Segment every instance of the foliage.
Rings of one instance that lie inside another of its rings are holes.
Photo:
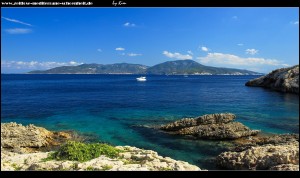
[[[85,143],[73,141],[69,141],[64,145],[57,151],[49,155],[48,159],[65,160],[78,161],[82,162],[86,161],[99,157],[100,155],[104,155],[109,157],[112,158],[118,157],[118,155],[122,151],[110,145],[102,143]]]
[[[112,169],[113,166],[109,165],[105,165],[101,167],[103,168],[102,169],[103,171]]]

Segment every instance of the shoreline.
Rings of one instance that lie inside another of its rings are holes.
[[[131,146],[112,146],[117,149],[122,151],[117,158],[112,158],[102,155],[88,161],[83,162],[71,160],[64,160],[48,159],[50,155],[56,152],[58,147],[60,147],[71,140],[80,140],[77,134],[76,138],[69,132],[52,132],[42,127],[38,127],[31,124],[26,126],[12,122],[8,123],[1,123],[1,171],[22,171],[43,170],[50,171],[54,170],[63,171],[67,170],[74,171],[101,171],[105,170],[116,171],[208,171],[199,167],[187,162],[161,156],[156,152],[152,150],[146,150]],[[257,136],[245,137],[235,140],[236,146],[226,151],[219,154],[216,158],[216,163],[220,169],[210,170],[209,171],[224,170],[288,170],[296,171],[299,170],[299,135],[295,134],[286,134],[284,135],[274,135],[269,137],[263,136]],[[83,144],[82,140],[78,143]]]
[[[45,152],[41,151],[46,147],[50,148],[54,146],[63,145],[73,138],[71,134],[64,132],[51,132],[42,127],[37,127],[31,124],[27,126],[11,122],[9,123],[1,123],[1,171],[30,171],[35,170],[54,171],[64,171],[68,170],[75,171],[149,171],[204,171],[196,166],[183,161],[173,159],[169,157],[165,157],[158,155],[158,153],[152,150],[146,150],[131,146],[114,146],[114,149],[121,150],[117,158],[111,158],[105,155],[100,156],[85,162],[66,160],[61,160],[51,159],[47,160],[54,150]]]

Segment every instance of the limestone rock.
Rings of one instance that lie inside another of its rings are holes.
[[[14,123],[16,122],[12,122],[10,123],[1,123],[1,147],[9,149],[11,149],[15,152],[34,152],[34,150],[38,148],[50,146],[59,145],[62,141],[71,137],[70,134],[62,132],[53,132],[49,131],[44,128],[35,126],[31,124],[27,126],[24,126],[20,124]]]
[[[85,162],[71,161],[65,160],[61,161],[55,160],[50,160],[46,159],[51,152],[40,152],[36,149],[36,153],[24,153],[24,151],[16,152],[12,149],[6,149],[9,148],[21,148],[42,147],[51,144],[56,140],[55,133],[49,131],[43,128],[32,125],[27,126],[23,126],[20,124],[12,123],[2,124],[1,122],[1,171],[13,171],[11,170],[19,171],[30,170],[28,171],[41,170],[48,171],[52,170],[59,171],[67,171],[71,170],[80,171],[132,171],[170,170],[191,171],[200,171],[200,168],[183,161],[179,161],[168,157],[161,157],[157,152],[150,150],[146,150],[129,146],[118,146],[116,147],[122,151],[117,158],[110,158],[102,155],[97,158]],[[60,137],[68,137],[68,135],[63,135]]]
[[[275,70],[265,76],[262,76],[258,78],[249,81],[244,85],[249,86],[253,86],[269,88],[274,90],[283,92],[299,94],[299,65],[295,65],[295,66],[287,68],[283,68]]]
[[[190,127],[199,125],[216,124],[223,123],[227,123],[232,121],[237,117],[233,114],[229,113],[221,113],[219,114],[209,114],[205,115],[195,118],[185,118],[175,122],[171,123],[161,127],[162,130],[173,131],[175,131],[186,127]]]
[[[242,124],[238,122],[231,122],[237,117],[231,113],[219,113],[217,114],[209,114],[194,118],[188,118],[182,119],[178,121],[161,126],[160,129],[181,135],[192,135],[199,138],[214,139],[235,139],[243,137],[255,135],[260,132],[257,130],[252,130]]]
[[[233,123],[221,124],[202,125],[191,127],[181,129],[178,133],[182,135],[192,135],[200,138],[215,139],[235,139],[239,138],[258,134],[259,130],[250,130],[249,128],[238,122],[231,122]]]
[[[286,169],[289,167],[282,165],[287,164],[299,165],[299,141],[292,141],[285,144],[279,145],[274,145],[268,144],[260,146],[252,147],[244,151],[240,152],[222,152],[216,159],[218,167],[229,169],[248,170],[261,170],[274,169],[272,170]]]
[[[291,164],[282,164],[280,165],[274,166],[270,168],[270,170],[274,170],[285,171],[299,171],[299,165]]]

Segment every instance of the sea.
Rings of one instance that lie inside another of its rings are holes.
[[[202,169],[217,170],[214,160],[216,156],[227,149],[225,141],[197,139],[169,134],[151,127],[172,122],[187,117],[196,117],[206,114],[230,112],[237,116],[236,120],[253,129],[258,129],[266,134],[299,133],[299,95],[282,93],[259,87],[248,87],[244,85],[248,80],[259,77],[250,75],[190,75],[186,77],[182,75],[146,75],[148,81],[140,82],[135,79],[141,75],[55,74],[1,74],[1,123],[14,122],[25,124],[33,124],[44,127],[49,130],[59,131],[66,130],[72,130],[98,141],[109,143],[113,145],[127,145],[156,151],[161,155],[184,161],[198,166]]]

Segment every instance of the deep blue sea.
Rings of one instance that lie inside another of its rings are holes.
[[[14,121],[18,123],[27,124],[31,123],[52,130],[73,130],[94,136],[100,140],[115,145],[128,145],[157,151],[161,155],[189,162],[205,169],[216,169],[211,159],[224,150],[224,142],[219,141],[199,140],[187,139],[183,137],[170,135],[161,131],[139,126],[148,125],[163,124],[186,117],[194,117],[206,114],[228,112],[236,114],[237,120],[253,129],[259,129],[266,133],[299,133],[299,95],[286,94],[256,87],[245,87],[245,82],[259,76],[222,76],[218,75],[206,76],[185,76],[147,75],[147,82],[139,82],[135,79],[139,75],[40,75],[18,74],[1,74],[1,122],[7,122]]]

